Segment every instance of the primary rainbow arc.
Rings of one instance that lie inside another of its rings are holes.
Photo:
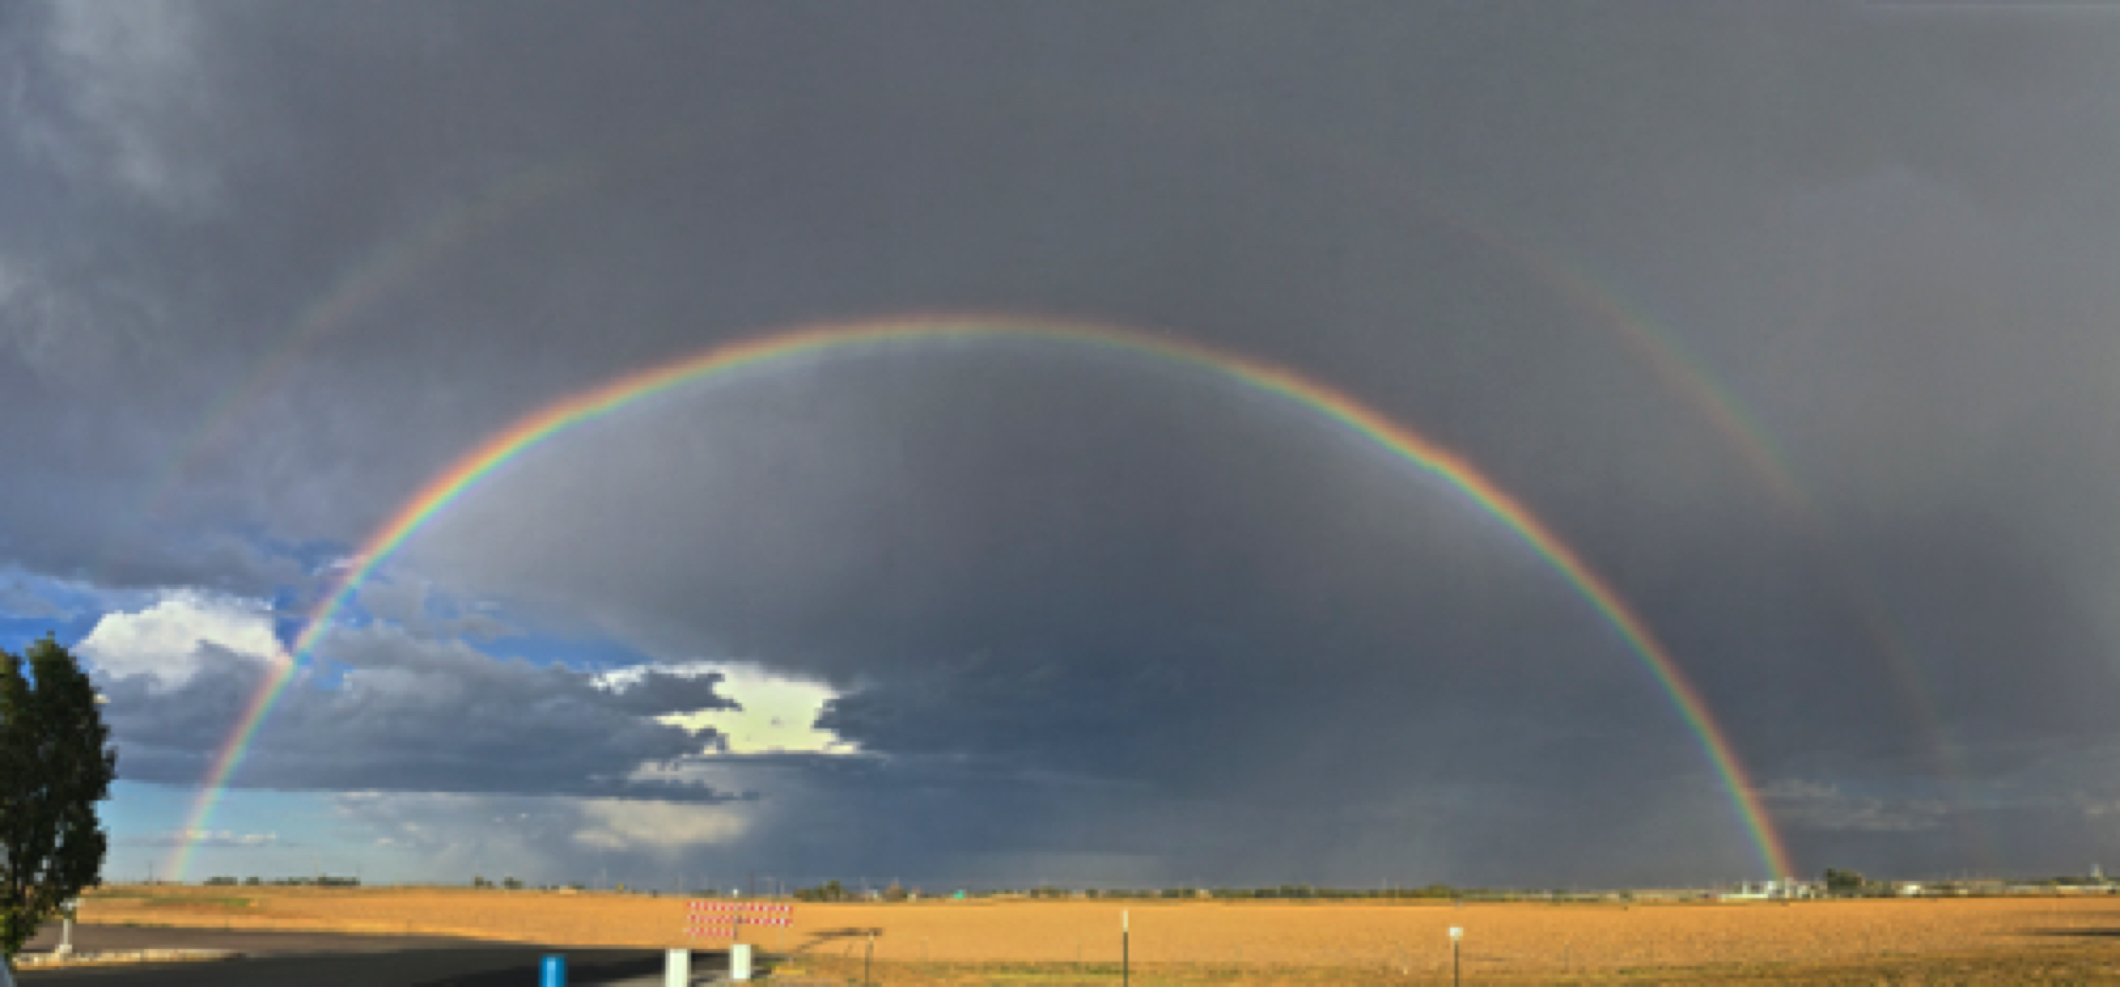
[[[725,344],[677,361],[637,372],[550,403],[491,436],[427,482],[364,541],[293,641],[289,659],[271,673],[212,762],[171,870],[182,881],[194,844],[264,719],[309,658],[335,617],[367,577],[430,518],[508,460],[556,434],[675,387],[736,370],[831,350],[948,339],[1034,339],[1135,353],[1209,372],[1322,415],[1450,485],[1507,526],[1590,604],[1639,658],[1698,740],[1768,877],[1794,875],[1788,851],[1719,722],[1673,658],[1624,598],[1524,504],[1459,456],[1346,394],[1294,370],[1188,340],[1099,324],[1073,321],[961,315],[891,319],[804,327]]]

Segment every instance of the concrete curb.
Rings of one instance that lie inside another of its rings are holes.
[[[16,969],[48,968],[164,962],[224,961],[241,958],[244,954],[233,950],[209,949],[143,949],[92,953],[76,952],[68,955],[46,954],[18,954],[15,958]]]

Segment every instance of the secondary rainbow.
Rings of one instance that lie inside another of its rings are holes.
[[[1588,315],[1644,363],[1670,392],[1702,417],[1765,485],[1788,521],[1798,528],[1825,566],[1871,648],[1898,683],[1902,699],[1955,806],[1969,806],[1965,765],[1942,722],[1919,661],[1868,577],[1848,557],[1827,518],[1751,407],[1673,335],[1622,294],[1609,276],[1594,275],[1594,267],[1507,233],[1408,184],[1403,164],[1322,136],[1294,141],[1275,131],[1257,127],[1251,118],[1239,116],[1216,121],[1218,128],[1253,143],[1294,150],[1325,165],[1344,187],[1355,188],[1403,219],[1438,222],[1513,260],[1545,287]],[[1994,867],[1995,853],[1979,812],[1958,812],[1970,853]],[[1170,119],[1196,119],[1171,113]]]
[[[1764,480],[1787,519],[1797,527],[1820,558],[1870,646],[1899,684],[1900,694],[1955,808],[1971,805],[1965,779],[1970,776],[1945,728],[1919,663],[1864,572],[1847,557],[1829,522],[1771,437],[1745,403],[1666,330],[1623,297],[1606,279],[1592,279],[1586,265],[1565,264],[1557,257],[1526,248],[1468,222],[1456,220],[1500,250],[1511,253],[1530,270],[1587,311],[1597,315],[1633,352],[1737,450],[1755,475]],[[1997,856],[1978,812],[1959,812],[1958,816],[1969,852],[1992,867]]]
[[[250,702],[210,767],[185,832],[203,833],[221,793],[277,699],[309,663],[314,648],[366,577],[434,515],[505,463],[547,438],[675,387],[740,370],[832,351],[961,340],[1036,340],[1134,353],[1206,371],[1323,416],[1447,483],[1504,524],[1570,584],[1619,635],[1651,674],[1698,740],[1768,877],[1795,874],[1787,850],[1725,733],[1689,679],[1639,615],[1580,555],[1522,503],[1462,457],[1340,391],[1291,369],[1183,339],[1094,323],[1009,317],[947,315],[808,326],[732,342],[570,395],[520,418],[435,475],[368,537],[309,616],[284,662]],[[181,881],[191,850],[188,834],[172,869]]]
[[[235,430],[269,395],[283,390],[313,347],[393,291],[428,270],[440,256],[539,203],[547,201],[584,182],[588,171],[580,162],[570,161],[525,171],[423,224],[409,236],[394,241],[349,271],[293,320],[291,327],[237,384],[224,391],[185,438],[177,444],[146,488],[140,506],[131,516],[143,524],[154,520],[166,495],[212,450],[229,442]]]

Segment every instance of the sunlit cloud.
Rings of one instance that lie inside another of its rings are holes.
[[[214,664],[232,661],[250,662],[279,667],[288,660],[273,628],[274,613],[269,603],[188,590],[172,591],[144,610],[105,614],[78,646],[78,651],[106,676],[148,676],[166,689],[183,685]]]

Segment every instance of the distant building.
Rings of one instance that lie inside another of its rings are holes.
[[[1811,884],[1793,879],[1782,879],[1755,883],[1747,882],[1740,884],[1738,891],[1722,893],[1714,896],[1718,900],[1740,901],[1753,900],[1784,900],[1809,898],[1817,896],[1817,889]]]

